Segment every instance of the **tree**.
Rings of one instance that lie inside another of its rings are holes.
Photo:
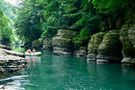
[[[13,37],[12,34],[13,33],[11,24],[12,24],[9,17],[11,14],[10,15],[8,10],[10,9],[7,9],[8,4],[6,3],[2,0],[0,2],[0,40],[2,44],[3,44],[9,45],[10,44]],[[8,13],[9,16],[7,16]]]

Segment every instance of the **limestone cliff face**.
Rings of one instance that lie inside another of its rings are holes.
[[[119,38],[119,31],[117,30],[112,30],[114,31],[110,31],[104,35],[102,43],[100,44],[97,50],[98,55],[97,55],[96,59],[97,57],[97,62],[120,62],[121,61],[122,53],[121,54],[122,48],[122,44]]]
[[[132,64],[135,65],[135,25],[130,28],[124,28],[120,30],[112,30],[108,32],[100,32],[91,36],[91,38],[88,44],[88,47],[86,47],[82,46],[79,50],[74,51],[73,46],[74,45],[72,41],[72,39],[76,36],[76,32],[68,30],[58,30],[58,32],[56,36],[52,39],[53,52],[56,54],[73,54],[71,53],[75,52],[75,55],[80,56],[86,57],[87,55],[87,60],[90,60],[95,61],[99,63],[110,62],[120,62],[128,64]]]
[[[44,39],[43,44],[43,48],[47,50],[52,50],[52,37],[48,37]]]
[[[97,50],[97,49],[101,43],[103,39],[103,37],[105,33],[101,32],[100,33],[94,34],[91,38],[88,44],[88,51],[87,60],[94,60],[95,61],[96,60]]]
[[[129,29],[130,28],[123,28],[120,33],[120,39],[122,43],[123,47],[122,50],[123,54],[122,52],[124,58],[122,59],[122,63],[127,64],[135,64],[135,25],[133,26]]]
[[[73,38],[76,34],[76,32],[68,30],[58,30],[56,37],[55,37],[52,39],[53,53],[58,54],[71,54],[73,51],[73,45],[72,40]]]

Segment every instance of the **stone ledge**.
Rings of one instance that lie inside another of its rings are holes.
[[[96,61],[96,55],[94,54],[88,54],[87,56],[87,60],[90,61]]]
[[[124,57],[121,62],[121,63],[126,64],[135,64],[135,58],[128,57]]]
[[[120,62],[122,60],[118,57],[105,55],[99,54],[96,56],[97,62]]]

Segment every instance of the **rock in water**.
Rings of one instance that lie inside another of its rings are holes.
[[[82,48],[81,46],[79,50],[75,52],[75,55],[78,57],[86,57],[87,55],[87,47],[83,46]]]
[[[123,54],[122,52],[124,59],[123,57],[122,63],[125,64],[130,64],[135,65],[135,25],[133,25],[130,29],[128,28],[123,28],[120,33],[120,39],[122,43],[123,47],[122,50]]]
[[[58,54],[72,54],[73,49],[73,45],[72,40],[73,38],[76,34],[76,32],[69,30],[58,30],[58,32],[56,36],[57,37],[54,37],[52,41],[53,49],[53,53]]]
[[[99,46],[97,50],[98,55],[97,55],[96,59],[97,57],[97,61],[98,63],[102,62],[100,63],[105,62],[120,62],[121,61],[122,53],[121,54],[122,48],[122,44],[119,38],[119,31],[117,30],[111,30],[113,31],[109,31],[108,34],[107,32],[103,38],[103,40],[101,44]]]
[[[88,44],[88,51],[87,60],[90,60],[95,61],[96,60],[97,50],[103,39],[103,37],[105,33],[101,32],[100,33],[94,34],[91,38]]]

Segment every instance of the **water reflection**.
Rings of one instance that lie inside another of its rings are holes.
[[[92,87],[96,88],[98,90],[113,90],[117,89],[117,84],[115,83],[120,82],[121,78],[121,68],[119,68],[119,65],[105,64],[90,64],[86,67],[88,67],[89,73],[93,73],[93,75],[91,75],[91,77],[93,81],[93,85]]]
[[[25,72],[27,71],[22,71],[20,72],[14,73],[14,75],[10,75],[9,77],[9,75],[5,75],[5,77],[3,77],[3,80],[1,77],[0,82],[0,90],[26,90],[24,86],[30,85],[28,86],[35,86],[31,84],[28,78],[30,76]],[[28,64],[28,68],[31,67],[36,67],[37,63],[40,63],[41,61],[41,57],[35,56],[28,56],[27,55],[26,60]]]
[[[81,58],[78,58],[70,56],[59,56],[53,55],[49,53],[47,53],[42,56],[42,57],[35,56],[31,57],[26,57],[26,61],[28,62],[28,67],[25,71],[21,72],[18,74],[11,76],[8,78],[4,77],[6,78],[0,79],[0,87],[4,87],[5,90],[134,90],[135,86],[134,87],[135,79],[135,73],[133,68],[129,68],[123,67],[122,68],[120,64],[97,64],[93,62],[91,62],[87,63],[85,59]]]
[[[0,90],[24,90],[26,89],[22,87],[22,82],[24,84],[28,83],[28,81],[24,79],[29,76],[25,75],[21,75],[19,76],[13,76],[5,79],[1,79],[0,82]]]
[[[28,64],[29,63],[40,63],[41,61],[41,57],[39,56],[27,56],[25,57]]]

